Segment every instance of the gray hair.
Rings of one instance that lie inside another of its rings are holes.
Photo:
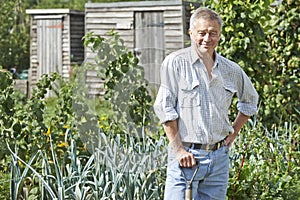
[[[190,19],[190,29],[192,30],[194,29],[194,25],[195,21],[201,18],[202,19],[212,20],[216,20],[218,23],[220,27],[220,31],[222,31],[222,28],[223,22],[219,14],[212,10],[208,8],[199,8],[195,10]]]

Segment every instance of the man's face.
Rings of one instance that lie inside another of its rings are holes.
[[[202,51],[206,51],[210,55],[212,56],[216,47],[218,44],[220,37],[221,33],[220,31],[220,27],[217,21],[215,20],[209,20],[203,19],[199,18],[201,19],[196,20],[194,24],[194,28],[189,30],[190,36],[192,41],[196,46],[196,47]]]

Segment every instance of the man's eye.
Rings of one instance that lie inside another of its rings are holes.
[[[207,34],[204,32],[199,32],[198,34],[201,36],[205,36]]]
[[[211,37],[216,37],[217,35],[217,33],[215,32],[213,32],[211,33],[210,34]]]

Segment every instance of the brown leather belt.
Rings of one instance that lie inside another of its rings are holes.
[[[204,144],[194,143],[186,142],[182,142],[183,146],[186,147],[193,149],[199,149],[209,151],[213,151],[217,150],[222,147],[225,146],[225,139],[222,140],[214,144]]]

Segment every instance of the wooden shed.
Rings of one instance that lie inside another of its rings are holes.
[[[67,9],[30,9],[25,12],[30,15],[31,21],[31,29],[30,34],[31,38],[30,45],[30,58],[29,83],[29,94],[43,74],[48,74],[52,72],[57,72],[62,75],[65,79],[69,79],[71,69],[72,65],[81,65],[84,59],[84,48],[82,38],[84,35],[84,12]]]
[[[151,1],[129,2],[99,3],[87,3],[85,7],[85,32],[93,32],[102,36],[112,29],[114,29],[125,41],[126,46],[138,56],[140,63],[145,69],[145,75],[149,82],[154,85],[159,84],[159,70],[161,63],[166,55],[173,51],[180,49],[189,45],[189,38],[188,34],[189,22],[191,14],[192,6],[197,6],[198,4],[189,2],[185,2],[182,0],[174,0],[170,1]],[[93,58],[91,51],[87,48],[85,55],[87,61]]]

